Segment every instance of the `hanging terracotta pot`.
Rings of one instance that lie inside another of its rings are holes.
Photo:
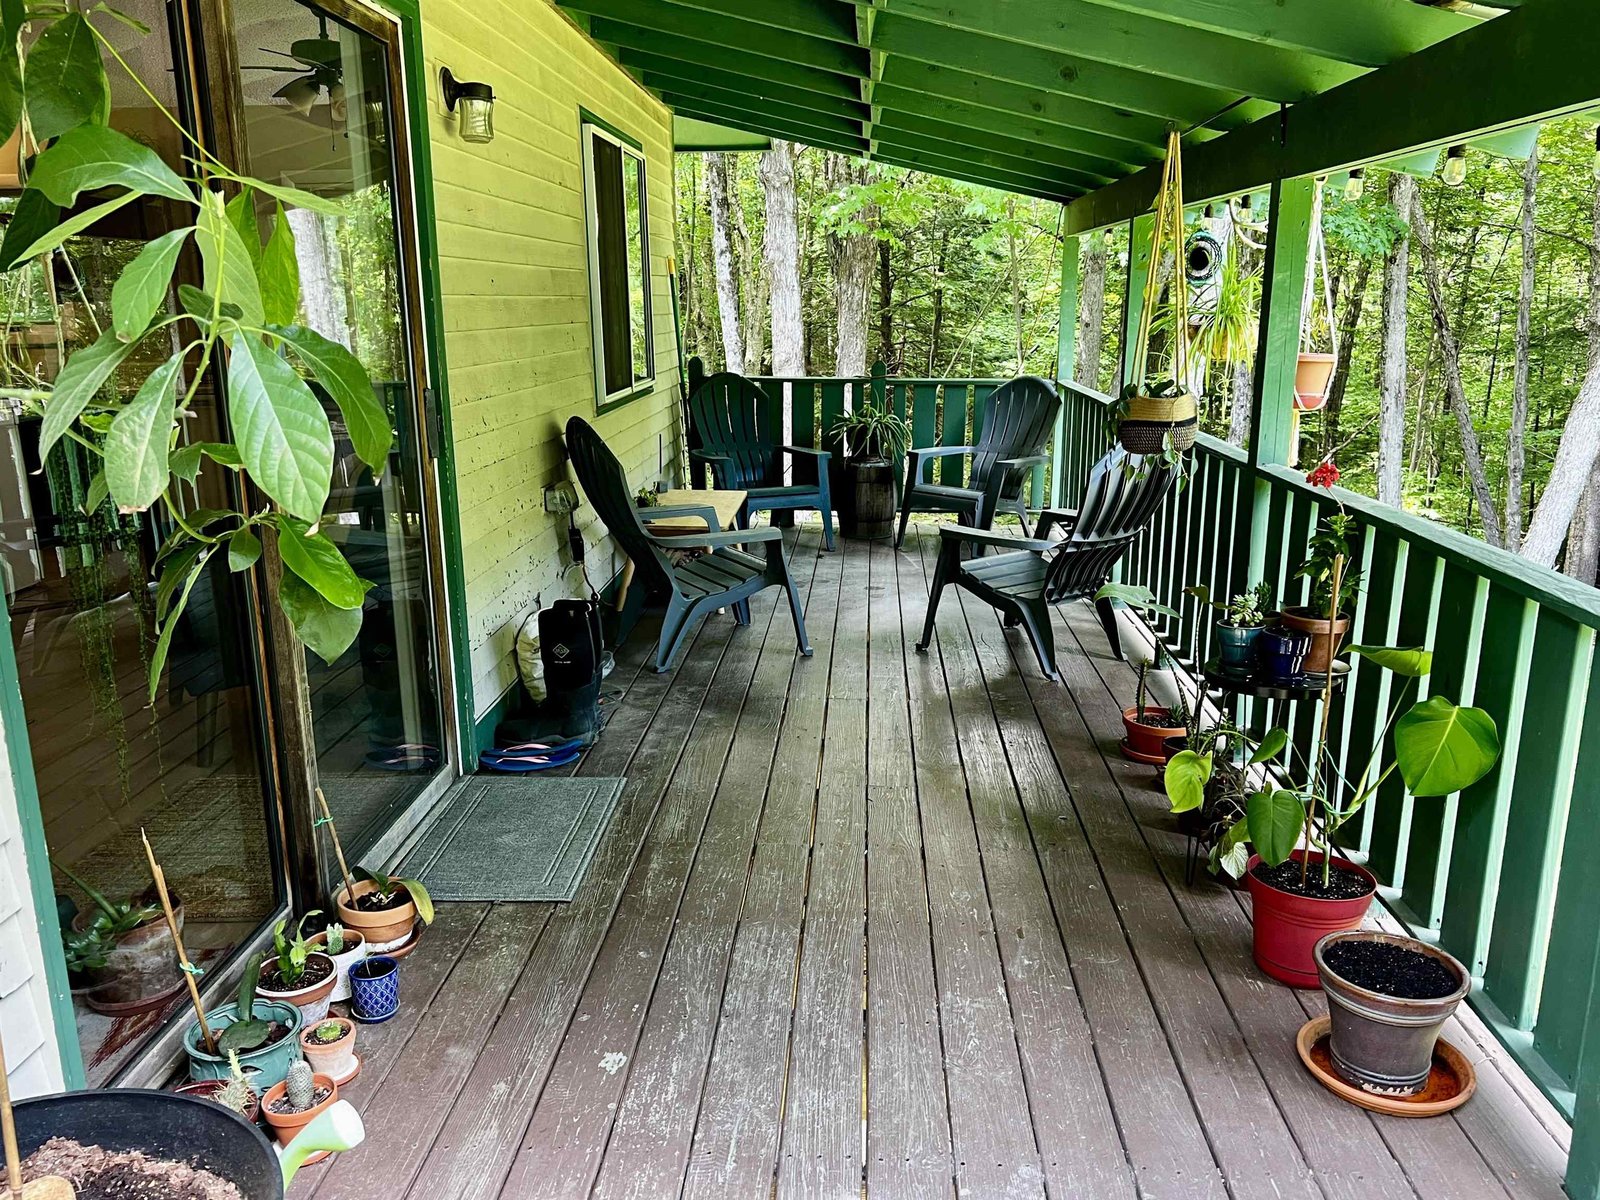
[[[1295,384],[1295,407],[1302,412],[1318,411],[1325,405],[1336,361],[1336,354],[1301,351],[1298,356]]]

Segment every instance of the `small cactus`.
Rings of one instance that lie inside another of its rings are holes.
[[[244,1074],[236,1051],[229,1051],[230,1077],[223,1087],[215,1094],[215,1099],[224,1106],[241,1115],[247,1113],[255,1098],[255,1093]]]
[[[315,1087],[312,1069],[303,1059],[298,1059],[290,1067],[286,1076],[286,1095],[291,1111],[296,1113],[308,1111],[314,1103]]]
[[[339,1040],[344,1034],[344,1027],[340,1022],[331,1020],[320,1023],[313,1032],[312,1036],[315,1041],[322,1044],[330,1044]]]
[[[340,923],[331,923],[325,930],[325,951],[332,956],[344,952],[344,929]]]

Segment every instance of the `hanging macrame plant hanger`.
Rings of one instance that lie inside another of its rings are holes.
[[[1319,411],[1325,405],[1338,356],[1338,336],[1335,323],[1325,237],[1323,231],[1323,192],[1319,182],[1313,203],[1310,239],[1310,251],[1303,297],[1299,350],[1296,370],[1294,404],[1297,412]],[[1319,352],[1315,348],[1319,307],[1321,317],[1326,321],[1328,352]],[[1316,287],[1320,272],[1321,288]]]
[[[1118,439],[1129,453],[1145,455],[1188,451],[1197,435],[1197,409],[1188,378],[1188,341],[1187,287],[1182,264],[1185,240],[1180,143],[1176,129],[1168,133],[1167,150],[1158,194],[1139,324],[1132,362],[1137,376],[1126,388],[1118,425]],[[1172,278],[1171,370],[1156,377],[1146,377],[1152,321],[1160,292],[1160,276],[1165,254],[1175,256]]]

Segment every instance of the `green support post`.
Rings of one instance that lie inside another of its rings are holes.
[[[1124,299],[1122,340],[1123,358],[1118,394],[1129,383],[1142,377],[1144,364],[1134,362],[1136,336],[1142,316],[1144,291],[1151,266],[1150,257],[1152,236],[1155,218],[1152,212],[1134,218],[1131,223],[1129,247],[1129,270]]]
[[[1076,340],[1079,300],[1080,243],[1076,235],[1063,238],[1060,281],[1057,367],[1056,378],[1060,384],[1070,383],[1075,376]],[[1050,491],[1050,505],[1060,508],[1066,502],[1061,492],[1065,467],[1067,402],[1064,396],[1052,437]]]
[[[1293,387],[1298,354],[1316,181],[1308,178],[1275,181],[1271,188],[1257,352],[1254,373],[1248,449],[1248,460],[1253,480],[1249,579],[1259,579],[1265,571],[1269,486],[1254,473],[1262,465],[1286,465],[1291,457],[1293,430]]]

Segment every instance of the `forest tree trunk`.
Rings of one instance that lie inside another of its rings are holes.
[[[1506,545],[1513,549],[1520,547],[1523,533],[1523,484],[1525,468],[1525,438],[1528,418],[1531,329],[1531,310],[1534,298],[1536,257],[1535,221],[1536,217],[1536,190],[1539,177],[1539,154],[1535,144],[1525,164],[1520,222],[1521,264],[1514,348],[1514,384],[1512,414],[1507,436],[1505,519]]]
[[[876,212],[875,206],[866,206],[859,211],[852,222],[857,228],[845,233],[830,233],[828,239],[835,285],[836,323],[833,374],[842,377],[866,375],[867,366],[867,328],[869,293],[873,274]],[[866,166],[830,151],[825,163],[825,180],[833,191],[866,184]]]
[[[942,230],[940,236],[937,264],[932,295],[932,316],[926,372],[929,377],[934,375],[941,345],[945,315],[945,274],[947,262],[950,236],[948,230]]]
[[[725,368],[728,372],[741,372],[747,369],[740,319],[739,296],[730,231],[730,208],[728,175],[725,155],[721,152],[707,152],[704,156],[711,214],[713,264]]]
[[[1103,354],[1107,252],[1103,233],[1093,232],[1085,238],[1080,283],[1077,335],[1074,372],[1075,381],[1085,387],[1098,390]]]
[[[1487,474],[1470,406],[1463,391],[1459,348],[1445,306],[1445,299],[1430,228],[1420,202],[1413,193],[1411,209],[1411,240],[1416,244],[1423,267],[1423,275],[1441,351],[1446,396],[1456,420],[1470,489],[1479,509],[1485,539],[1490,545],[1504,547],[1505,542],[1500,513],[1487,479]]]
[[[1323,456],[1335,455],[1339,447],[1342,406],[1351,370],[1354,345],[1373,265],[1372,259],[1362,258],[1358,264],[1348,290],[1344,310],[1338,319],[1339,339],[1336,364],[1330,384],[1323,423]]]
[[[758,171],[765,197],[765,231],[763,253],[770,284],[772,375],[782,377],[797,377],[805,374],[804,335],[799,276],[799,247],[795,189],[795,151],[793,143],[775,139],[770,149],[762,153]]]
[[[1590,258],[1588,319],[1589,356],[1587,371],[1566,422],[1545,489],[1531,517],[1520,552],[1523,556],[1547,566],[1553,566],[1575,517],[1580,516],[1580,502],[1585,492],[1595,488],[1596,449],[1600,449],[1600,182],[1597,182],[1593,201]]]
[[[878,330],[880,342],[879,355],[888,368],[888,373],[893,376],[899,368],[894,356],[892,311],[893,301],[892,246],[886,239],[878,244]]]
[[[1380,402],[1377,480],[1379,501],[1399,507],[1403,497],[1403,456],[1407,391],[1407,304],[1409,281],[1409,235],[1395,239],[1385,260],[1383,277],[1382,336],[1380,351]],[[1416,189],[1415,180],[1402,172],[1394,172],[1389,183],[1389,202],[1402,219],[1408,219]]]

